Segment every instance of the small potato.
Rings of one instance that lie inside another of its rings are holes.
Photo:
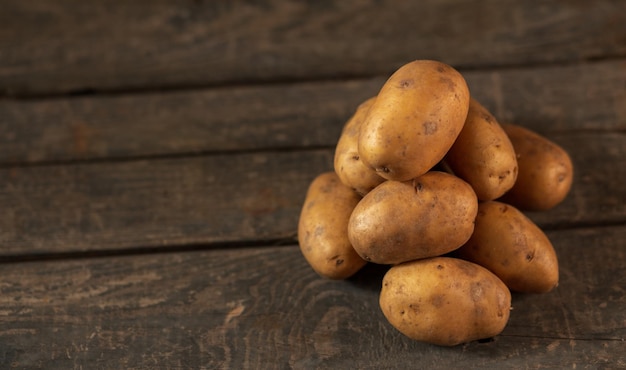
[[[497,201],[491,201],[479,204],[474,233],[465,245],[455,251],[455,256],[478,264],[490,270],[502,280],[511,290],[526,293],[546,293],[558,285],[559,275],[557,256],[552,244],[542,230],[522,213],[514,207]]]
[[[315,178],[309,187],[299,220],[298,231],[298,239],[301,250],[305,258],[311,266],[319,275],[332,279],[344,279],[352,275],[362,268],[366,263],[353,249],[347,237],[347,227],[350,214],[361,198],[350,187],[344,186],[334,172],[326,172]]]
[[[474,99],[471,99],[467,118],[461,132],[445,157],[445,161],[455,175],[465,180],[474,188],[479,200],[484,201],[496,199],[512,188],[517,178],[517,164],[516,155],[511,142],[502,128],[490,112]]]
[[[336,147],[334,159],[334,168],[342,183],[353,188],[358,193],[363,196],[379,184],[384,181],[373,169],[365,165],[361,160],[358,151],[358,141],[361,124],[367,113],[375,100],[374,96],[361,104],[353,115],[344,126]]]
[[[522,210],[535,211],[544,211],[552,208],[563,201],[571,187],[573,179],[573,164],[567,152],[557,144],[534,132],[518,125],[504,124],[503,127],[510,139],[516,152],[519,172],[516,182],[512,189],[500,199]]]
[[[468,240],[472,233],[477,210],[477,198],[470,185],[455,176],[441,172],[432,171],[413,180],[405,182],[391,181],[384,182],[367,194],[354,209],[348,224],[348,237],[357,253],[365,260],[380,264],[395,264],[412,260],[442,255],[460,247]]]
[[[451,67],[441,62],[426,60],[417,60],[402,66],[385,82],[362,125],[358,145],[358,151],[363,162],[385,178],[398,181],[406,181],[426,173],[442,159],[457,137],[463,126],[469,108],[469,91],[466,82],[460,73]]]
[[[416,340],[443,346],[451,346],[476,340],[492,337],[502,332],[508,321],[511,307],[511,294],[502,281],[485,268],[470,262],[448,257],[437,257],[400,264],[391,267],[384,277],[379,302],[381,310],[392,326],[408,337]]]

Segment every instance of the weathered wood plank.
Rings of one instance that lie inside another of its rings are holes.
[[[35,100],[0,100],[0,163],[15,163],[176,155],[203,152],[254,150],[273,148],[302,148],[335,145],[342,126],[360,102],[376,94],[384,82],[384,77],[336,82],[323,82],[198,90],[179,92],[111,95]],[[546,134],[562,131],[583,130],[626,130],[626,60],[560,67],[539,67],[486,71],[469,71],[464,73],[473,94],[501,120],[519,123]]]
[[[308,183],[322,170],[328,170],[332,164],[332,152],[327,150],[309,152],[279,152],[141,161],[0,169],[0,207],[3,213],[0,223],[2,253],[33,253],[49,251],[88,250],[94,248],[136,248],[181,244],[293,238],[295,234],[295,225]]]
[[[86,90],[143,89],[150,87],[198,86],[239,82],[308,79],[327,77],[387,74],[407,61],[420,58],[438,59],[460,67],[496,66],[579,61],[597,58],[626,56],[626,4],[620,0],[534,1],[494,0],[471,3],[463,0],[406,2],[399,0],[330,2],[244,1],[168,1],[132,2],[116,0],[88,2],[77,0],[31,1],[3,0],[0,15],[0,92],[11,94],[43,94]]]
[[[552,292],[541,295],[514,295],[510,320],[503,333],[487,344],[475,342],[451,348],[442,348],[409,340],[387,324],[378,306],[378,294],[385,267],[370,265],[348,281],[331,281],[318,277],[307,265],[296,246],[159,254],[0,265],[0,367],[61,369],[74,368],[124,369],[145,368],[307,368],[407,368],[417,363],[422,367],[439,369],[498,368],[624,368],[626,364],[623,354],[626,335],[626,282],[623,268],[626,261],[626,227],[622,226],[548,232],[560,258],[560,285]]]
[[[333,149],[203,156],[146,160],[2,168],[0,172],[0,237],[1,255],[8,256],[49,253],[230,242],[268,241],[280,239],[294,240],[301,206],[306,190],[313,177],[324,171],[332,170]],[[543,227],[571,227],[584,224],[620,223],[626,221],[626,189],[623,185],[626,181],[626,135],[622,133],[565,133],[552,137],[571,153],[575,167],[575,178],[571,193],[563,203],[551,211],[530,216]]]
[[[76,160],[81,159],[176,155],[203,152],[243,151],[261,149],[295,148],[328,146],[336,144],[342,126],[367,94],[375,94],[382,84],[382,79],[343,82],[291,84],[259,87],[222,88],[197,91],[119,95],[101,95],[77,98],[33,100],[0,100],[0,163]]]
[[[546,134],[557,131],[582,130],[626,130],[626,63],[626,58],[618,61],[545,68],[518,68],[499,71],[483,72],[478,71],[465,73],[472,95],[481,102],[502,122],[518,123],[537,131]]]

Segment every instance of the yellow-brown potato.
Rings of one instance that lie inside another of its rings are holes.
[[[491,201],[479,204],[474,233],[465,245],[460,248],[455,252],[456,256],[476,263],[490,270],[496,275],[513,291],[528,293],[546,293],[558,285],[559,275],[557,256],[552,244],[542,230],[522,213],[514,207],[498,201]]]
[[[334,161],[334,168],[341,181],[346,185],[352,187],[359,195],[364,195],[385,180],[372,169],[365,165],[361,160],[358,151],[358,141],[361,124],[367,113],[375,100],[375,96],[364,102],[359,106],[354,114],[345,125],[336,146]]]
[[[462,128],[468,111],[469,103],[469,91],[466,82],[460,73],[451,67],[441,62],[426,60],[417,60],[400,67],[383,85],[362,126],[358,146],[358,150],[363,162],[375,170],[383,177],[390,180],[405,181],[424,174],[439,162],[452,145]]]
[[[475,340],[489,338],[501,333],[508,321],[511,307],[511,295],[504,283],[488,270],[476,264],[459,259],[447,257],[435,257],[392,266],[384,277],[379,302],[383,314],[393,326],[406,336],[416,340],[444,346],[451,346]]]
[[[468,114],[464,126],[456,140],[445,157],[445,162],[455,174],[466,181],[474,188],[479,200],[486,201],[498,198],[513,187],[517,177],[517,164],[516,155],[511,142],[502,128],[490,112],[474,99],[471,99]]]
[[[357,253],[365,260],[381,264],[395,264],[407,261],[441,255],[456,249],[465,243],[472,234],[477,208],[477,198],[469,184],[455,176],[442,172],[432,171],[413,180],[401,182],[391,180],[384,182],[367,194],[355,208],[350,218],[348,228],[348,237]]]
[[[319,275],[333,279],[344,279],[352,275],[367,263],[353,249],[347,237],[347,227],[350,215],[361,198],[350,187],[344,186],[334,172],[326,172],[316,177],[310,185],[300,215],[298,229],[298,239],[301,250],[305,258],[311,266]]]
[[[511,124],[502,124],[503,128],[511,140],[517,156],[518,168],[518,174],[516,182],[512,189],[501,198],[505,202],[513,205],[522,210],[537,211],[542,211],[550,209],[562,202],[569,192],[573,179],[573,165],[571,159],[566,151],[554,142],[530,130],[520,126]]]

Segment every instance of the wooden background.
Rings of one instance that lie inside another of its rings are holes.
[[[0,369],[228,369],[529,368],[626,369],[626,21],[625,0],[520,1],[504,0],[346,1],[250,1],[0,0]],[[502,335],[448,349],[408,340],[387,324],[377,303],[384,266],[369,265],[348,281],[329,281],[317,276],[306,264],[297,246],[296,224],[307,186],[318,173],[332,169],[332,157],[341,127],[361,101],[373,95],[396,68],[412,59],[441,59],[462,71],[472,92],[501,122],[514,122],[536,130],[563,146],[574,160],[576,180],[566,201],[550,212],[529,214],[547,233],[558,252],[560,267],[560,287],[545,295],[514,295],[512,316]]]

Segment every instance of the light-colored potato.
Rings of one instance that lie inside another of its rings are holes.
[[[367,263],[355,251],[348,240],[347,229],[349,218],[354,208],[360,200],[360,196],[349,187],[345,186],[334,172],[326,172],[316,177],[310,185],[302,208],[298,226],[298,239],[301,250],[305,258],[314,270],[321,276],[333,279],[344,279],[352,275]]]
[[[364,163],[375,170],[383,177],[390,180],[405,181],[424,174],[439,162],[452,145],[462,128],[468,111],[469,103],[469,91],[466,82],[460,73],[451,67],[441,62],[425,60],[417,60],[402,66],[383,85],[361,128],[358,147],[359,154]]]
[[[365,165],[361,160],[358,151],[358,141],[361,125],[367,113],[375,100],[375,96],[364,102],[359,106],[354,114],[345,125],[336,146],[334,161],[334,168],[341,181],[346,185],[352,187],[359,195],[364,195],[385,180],[372,169]]]
[[[486,201],[498,198],[513,187],[517,177],[517,164],[516,155],[511,142],[502,128],[490,112],[474,99],[471,99],[468,114],[464,126],[456,140],[445,157],[445,161],[455,175],[465,180],[474,188],[479,200]]]
[[[474,232],[466,244],[456,251],[454,255],[478,264],[490,270],[496,275],[513,291],[528,293],[546,293],[558,285],[559,273],[557,255],[550,241],[541,229],[516,208],[510,205],[496,201],[491,201],[479,204]]]
[[[573,181],[573,164],[567,152],[561,147],[547,138],[521,126],[510,124],[503,124],[502,126],[509,137],[512,143],[517,156],[518,168],[518,174],[516,182],[512,189],[503,196],[501,200],[523,210],[542,211],[550,209],[562,202],[569,192]]]
[[[413,180],[404,182],[386,181],[368,193],[355,208],[350,218],[348,228],[348,236],[355,250],[365,260],[381,264],[395,264],[407,261],[441,255],[449,252],[463,245],[471,236],[477,211],[477,198],[470,185],[455,176],[442,172],[432,171]]]
[[[449,257],[435,257],[392,266],[384,277],[379,302],[383,314],[393,326],[406,336],[416,340],[444,346],[451,346],[475,340],[489,338],[501,333],[508,321],[511,307],[511,295],[504,283],[488,270],[471,262]]]

